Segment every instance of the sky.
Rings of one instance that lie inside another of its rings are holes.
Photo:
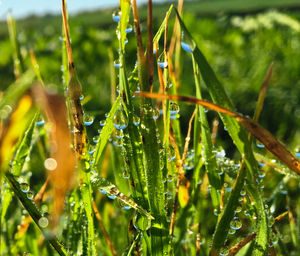
[[[13,15],[17,18],[25,17],[31,14],[42,15],[48,13],[60,13],[61,0],[0,0],[0,20],[6,19],[7,14],[10,9]],[[68,13],[76,13],[82,11],[103,8],[118,6],[119,0],[67,0],[68,8]],[[137,3],[140,4],[147,2],[147,0],[137,0]],[[155,0],[152,2],[162,2],[162,0]]]

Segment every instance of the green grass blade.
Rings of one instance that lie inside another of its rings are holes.
[[[120,104],[120,95],[116,100],[111,109],[109,113],[104,126],[101,132],[99,140],[96,145],[96,149],[93,155],[94,162],[92,166],[92,168],[95,168],[97,165],[99,161],[104,149],[111,134],[114,128],[113,121],[114,115]]]
[[[156,47],[155,46],[156,41],[158,43],[160,39],[162,34],[163,34],[165,30],[166,22],[168,19],[170,15],[173,8],[173,6],[172,4],[166,14],[165,18],[161,24],[157,32],[153,38],[153,47]],[[156,48],[154,48],[152,48],[154,49]]]
[[[58,254],[62,256],[66,256],[68,254],[67,253],[64,247],[54,235],[52,234],[47,233],[47,230],[46,230],[39,225],[39,221],[42,216],[36,206],[32,201],[27,198],[26,193],[21,192],[20,184],[17,182],[12,173],[6,171],[5,175],[12,189],[24,207],[28,212],[34,221],[40,229],[42,232],[45,238],[45,240],[49,242],[57,252]]]
[[[217,78],[214,72],[208,63],[206,59],[196,44],[179,15],[176,9],[177,16],[186,39],[186,43],[188,44],[195,59],[199,67],[200,72],[210,95],[214,103],[225,107],[229,109],[233,109],[233,105],[226,93],[225,90]],[[249,171],[248,175],[251,181],[256,185],[256,179],[258,171],[258,165],[254,157],[248,138],[247,134],[243,128],[238,123],[235,119],[229,116],[219,113],[220,116],[232,139],[241,154],[245,157],[245,162]],[[253,192],[253,199],[257,200],[255,206],[257,208],[258,222],[258,228],[256,240],[255,239],[256,245],[254,251],[257,255],[266,255],[268,248],[268,237],[267,220],[263,205],[263,201],[259,193],[258,194]],[[213,250],[215,249],[219,250],[223,245],[227,235],[223,230],[228,230],[230,224],[229,217],[233,214],[227,210],[228,216],[224,213],[221,217],[225,220],[219,223],[223,224],[218,225],[214,236],[213,245]],[[236,180],[236,184],[242,184],[244,180],[237,180],[244,178],[243,175],[239,175]],[[236,186],[236,189],[231,192],[238,194],[243,186]],[[233,198],[232,206],[237,206],[234,195]],[[234,211],[235,207],[230,210]]]
[[[19,145],[18,145],[16,153],[12,163],[11,171],[13,175],[18,176],[21,174],[21,171],[24,165],[26,158],[29,154],[31,149],[31,145],[34,129],[36,125],[36,121],[38,116],[39,116],[39,113],[36,113],[22,139]]]
[[[28,89],[31,85],[35,78],[35,74],[33,70],[31,69],[27,71],[19,78],[19,79],[8,87],[0,101],[0,119],[3,119],[7,117],[7,112],[5,109],[5,105],[10,105],[17,101]]]
[[[222,185],[221,178],[221,176],[217,174],[217,163],[216,158],[213,152],[213,145],[211,140],[211,136],[210,127],[208,123],[204,109],[202,106],[198,106],[197,109],[198,113],[200,116],[200,120],[201,121],[195,120],[195,125],[200,122],[201,130],[201,134],[203,150],[203,155],[205,159],[205,164],[207,172],[208,177],[211,185],[216,189],[221,189]],[[198,67],[195,61],[194,56],[192,56],[194,73],[194,76],[196,88],[196,97],[200,99],[202,99],[200,83],[199,72]],[[196,129],[198,129],[197,126]]]
[[[13,52],[14,68],[14,74],[16,79],[18,79],[23,72],[24,70],[23,63],[21,59],[19,44],[17,37],[16,24],[15,20],[11,14],[8,14],[7,20],[9,35],[11,44],[13,48]]]
[[[92,178],[92,186],[99,190],[103,193],[113,196],[114,196],[120,200],[120,201],[134,209],[135,209],[145,216],[150,219],[154,219],[153,216],[136,203],[131,199],[120,192],[118,188],[113,184],[104,178],[100,176],[95,174]]]

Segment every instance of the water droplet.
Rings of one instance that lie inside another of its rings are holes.
[[[182,31],[181,36],[181,45],[183,49],[187,52],[192,53],[194,51],[195,47],[194,45],[185,35],[184,31]]]
[[[136,88],[135,94],[136,92],[136,94],[140,93],[141,90],[139,86]]]
[[[140,124],[140,117],[136,115],[134,115],[133,118],[133,123],[136,127],[137,126]]]
[[[32,191],[28,191],[27,194],[26,194],[28,199],[32,200],[34,197],[34,193]]]
[[[157,61],[160,68],[167,68],[168,64],[167,60],[165,59],[165,55],[163,52],[159,57]]]
[[[118,68],[122,67],[122,65],[119,59],[118,59],[114,61],[114,67]]]
[[[126,210],[130,210],[128,209],[132,208],[128,205],[124,205],[122,208],[122,209]]]
[[[173,145],[172,147],[170,144],[169,149],[167,153],[168,157],[168,161],[173,161],[174,160],[176,156],[176,152],[174,148],[173,149]]]
[[[153,116],[152,116],[154,120],[157,120],[158,119],[160,114],[158,109],[154,108],[153,111]]]
[[[238,205],[235,211],[235,213],[240,213],[242,209],[242,208],[239,204],[239,207]]]
[[[92,125],[94,121],[94,117],[88,114],[84,114],[83,119],[85,125],[88,126]]]
[[[271,215],[269,215],[267,219],[268,219],[268,227],[272,227],[275,222],[275,220],[273,216]]]
[[[245,196],[246,195],[246,191],[243,187],[240,192],[241,197],[242,196]]]
[[[39,117],[36,122],[37,127],[38,126],[42,126],[45,122],[42,116],[39,116]]]
[[[121,18],[121,11],[119,10],[117,10],[113,12],[112,17],[115,22],[119,22]]]
[[[127,127],[128,123],[128,118],[125,112],[122,107],[119,107],[119,108],[115,113],[113,121],[114,125],[116,129],[125,129]]]
[[[27,183],[21,183],[20,186],[21,191],[25,193],[27,193],[29,191],[30,187]]]
[[[150,228],[151,224],[151,220],[143,215],[139,214],[141,213],[136,212],[134,217],[133,220],[133,224],[134,226],[137,230],[146,231]]]
[[[221,150],[216,152],[216,158],[224,158],[226,154],[224,150],[223,149]]]
[[[84,98],[84,95],[82,93],[79,98],[81,102]]]
[[[129,24],[125,30],[126,33],[128,33],[132,32],[133,28],[131,24]]]
[[[229,235],[232,235],[236,233],[236,230],[235,230],[231,228],[230,228],[228,232]]]
[[[185,160],[183,166],[185,170],[190,170],[194,168],[194,151],[192,150],[188,152]]]
[[[98,143],[99,141],[100,136],[94,136],[92,139],[94,143]]]
[[[173,102],[171,102],[170,105],[169,110],[171,115],[175,115],[179,113],[180,109],[177,103]]]
[[[52,171],[56,169],[57,167],[57,163],[55,159],[53,158],[47,158],[44,162],[44,166],[47,170]]]
[[[106,194],[106,191],[102,189],[99,189],[99,192],[102,194]]]
[[[168,175],[167,178],[167,182],[172,182],[173,180],[173,175]]]
[[[220,209],[219,208],[215,208],[214,211],[214,215],[217,216],[221,213]]]
[[[117,139],[113,141],[113,145],[117,147],[122,147],[123,145],[123,140],[121,138],[117,138]]]
[[[258,143],[255,145],[259,148],[263,148],[266,147],[262,144],[258,144]]]
[[[104,127],[106,122],[106,119],[104,119],[99,122],[99,123],[101,127]]]
[[[124,135],[123,130],[116,130],[115,134],[116,138],[121,139],[125,136]]]
[[[106,196],[111,199],[112,199],[112,200],[116,198],[116,197],[117,196],[113,195],[110,194]]]
[[[234,217],[232,221],[230,223],[230,228],[234,230],[239,230],[242,226],[242,224],[238,217]]]
[[[39,226],[42,228],[46,228],[48,226],[49,222],[47,218],[45,217],[41,217],[38,222]]]
[[[279,239],[277,234],[276,234],[273,232],[271,232],[270,235],[270,240],[273,245],[276,245],[277,244]]]

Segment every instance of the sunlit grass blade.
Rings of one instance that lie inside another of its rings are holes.
[[[114,103],[106,119],[106,121],[104,126],[102,129],[99,140],[96,145],[96,149],[93,155],[93,158],[94,162],[92,166],[92,168],[96,167],[97,166],[104,149],[111,134],[114,128],[113,121],[114,115],[118,108],[120,104],[120,96],[118,96],[118,97]]]
[[[12,189],[26,210],[27,210],[31,217],[40,229],[42,232],[45,238],[53,247],[57,252],[58,254],[63,256],[67,255],[67,253],[64,247],[54,235],[44,228],[40,227],[39,221],[42,217],[41,213],[39,211],[36,206],[31,200],[27,198],[26,193],[23,193],[20,187],[20,184],[17,182],[12,174],[6,171],[5,175]]]
[[[39,114],[40,113],[36,113],[24,135],[20,143],[17,148],[15,155],[12,161],[11,171],[15,176],[19,176],[24,165],[26,158],[29,154],[31,149],[31,144],[34,130],[36,125],[36,121]]]
[[[200,119],[196,119],[195,124],[195,130],[199,130],[197,126],[200,122],[201,130],[201,140],[203,149],[202,153],[205,159],[205,164],[207,173],[210,183],[214,189],[219,189],[222,187],[221,180],[221,176],[217,174],[217,163],[216,158],[213,152],[213,145],[211,139],[211,134],[209,125],[206,116],[203,106],[197,106],[197,118],[199,115]],[[200,83],[199,71],[198,66],[195,61],[194,57],[192,57],[193,61],[194,76],[196,88],[196,98],[202,99]],[[219,202],[218,198],[214,198],[213,202]],[[217,193],[211,193],[212,197],[214,197],[213,195]],[[196,149],[198,151],[197,146]]]
[[[154,219],[154,217],[149,213],[141,207],[135,203],[132,199],[129,198],[119,191],[117,187],[113,184],[104,178],[98,175],[94,174],[92,177],[92,183],[93,187],[94,187],[102,193],[114,196],[124,203],[125,204],[138,211],[150,219]]]
[[[6,125],[1,133],[0,142],[0,176],[3,171],[8,170],[8,164],[11,160],[14,152],[14,147],[22,135],[23,135],[31,121],[35,113],[34,114],[33,100],[31,96],[26,93],[19,101],[15,111],[11,114],[10,119],[7,125]]]

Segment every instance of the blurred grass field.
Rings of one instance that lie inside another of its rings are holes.
[[[186,1],[183,11],[183,19],[188,29],[215,72],[235,106],[233,110],[247,116],[253,116],[259,92],[269,66],[273,61],[274,67],[259,123],[287,145],[292,152],[300,151],[300,10],[300,1],[285,0],[261,1],[215,0],[217,1]],[[108,53],[113,52],[114,59],[119,59],[119,44],[116,34],[117,25],[112,19],[113,10],[107,9],[93,12],[70,15],[70,34],[76,70],[83,87],[83,104],[85,115],[95,118],[93,125],[87,125],[88,141],[88,149],[94,157],[95,148],[102,143],[98,133],[102,126],[99,121],[109,120],[106,115],[111,109],[111,72],[109,64],[113,65]],[[66,96],[64,76],[67,72],[67,64],[62,65],[63,48],[62,21],[60,16],[47,15],[43,17],[30,17],[17,21],[17,37],[24,66],[31,67],[30,50],[34,52],[46,87]],[[194,217],[199,219],[203,224],[201,234],[208,239],[203,248],[208,251],[217,217],[212,213],[220,208],[214,206],[209,195],[213,187],[206,177],[203,192],[192,187],[201,188],[201,182],[192,185],[189,190],[199,192],[188,206],[179,208],[174,239],[175,255],[182,255],[190,250],[186,247],[197,238],[188,225],[194,224]],[[294,176],[283,175],[273,170],[272,163],[278,164],[266,149],[254,143],[255,152],[270,158],[269,162],[270,166],[261,167],[259,179],[253,181],[261,186],[258,190],[264,203],[263,208],[271,210],[273,218],[290,208],[295,211],[300,209],[298,196],[299,182]],[[108,146],[97,160],[99,174],[117,185],[123,193],[137,198],[135,183],[129,183],[126,167],[132,171],[127,155],[137,157],[128,150],[129,140],[140,142],[142,136],[133,137],[133,131],[141,131],[132,125],[124,131],[126,139],[116,139],[123,131],[114,131]],[[116,195],[108,192],[102,193],[100,184],[100,191],[94,197],[113,242],[118,251],[128,250],[133,238],[132,216],[133,210],[124,211],[123,204],[116,200],[111,201]],[[91,221],[86,216],[82,202],[83,192],[76,188],[66,196],[66,209],[61,218],[66,217],[68,225],[61,227],[63,240],[68,248],[78,249],[85,253],[84,238],[78,246],[72,243],[72,236],[80,242],[81,237],[89,237],[91,233],[84,234]],[[237,177],[240,156],[227,131],[220,121],[215,150],[209,153],[218,154],[218,167],[223,166],[218,178],[222,180],[223,191],[226,205]],[[45,179],[44,160],[49,154],[48,128],[42,124],[36,127],[30,154],[21,175],[30,185],[32,191],[38,191]],[[38,255],[39,243],[30,238],[37,240],[39,232],[35,226],[30,224],[27,235],[15,243],[9,242],[18,228],[17,223],[26,212],[13,211],[14,204],[9,204],[5,234],[6,243],[15,251],[20,251],[33,245],[34,255]],[[8,36],[7,24],[3,21],[0,25],[0,92],[5,91],[14,80],[13,46]],[[178,95],[196,96],[196,91],[191,56],[182,50],[179,60],[180,77]],[[175,163],[169,160],[171,153],[168,145],[166,156],[165,179],[159,182],[166,184],[166,204],[161,208],[170,214],[172,210],[172,203],[177,171]],[[230,238],[230,246],[238,241],[237,236],[244,237],[254,230],[250,222],[256,223],[256,219],[248,219],[247,210],[251,209],[253,217],[257,215],[255,203],[251,205],[249,195],[243,206],[243,226],[236,237]],[[137,60],[137,47],[134,32],[127,35],[125,67],[129,78]],[[182,136],[187,134],[189,121],[195,106],[180,102],[177,117],[180,121]],[[165,3],[160,5],[155,5],[153,12],[154,29],[156,33],[171,3]],[[299,250],[295,238],[288,235],[280,237],[288,249],[292,248],[295,256]],[[147,24],[146,15],[147,7],[140,7],[142,37],[145,45]],[[101,255],[111,255],[102,235],[96,234],[96,248],[105,248]],[[292,221],[285,221],[280,227],[280,233],[296,234],[295,227],[289,226]],[[85,175],[95,174],[93,159],[80,169]],[[211,94],[200,80],[203,99],[212,101]],[[171,39],[175,17],[174,11],[170,18],[168,32],[168,43]],[[159,138],[163,125],[161,117],[158,122],[158,130],[153,130],[151,136]],[[185,169],[187,180],[194,182],[194,174],[193,167]],[[207,115],[209,126],[219,114],[208,110]],[[159,77],[155,74],[153,91],[159,91]],[[51,208],[53,198],[50,195],[44,203],[46,209]],[[158,158],[158,149],[154,152],[148,151],[143,153],[148,157],[155,153]],[[42,249],[49,255],[54,255],[48,246]],[[116,81],[126,83],[115,73]],[[147,209],[147,205],[142,200],[137,202]],[[134,104],[140,104],[139,98],[135,96]],[[109,123],[113,129],[112,119],[116,120],[114,114]],[[141,109],[135,106],[138,116]],[[133,25],[133,19],[131,15],[129,23]],[[155,192],[157,187],[148,187]],[[135,210],[133,223],[138,213]],[[207,219],[206,211],[212,214]],[[159,199],[151,196],[150,201]],[[122,84],[118,90],[125,90]],[[162,43],[159,47],[161,53],[163,47]],[[90,180],[79,187],[89,184]],[[121,141],[122,146],[115,145]],[[102,196],[106,193],[112,197]],[[83,232],[81,224],[86,228]],[[147,235],[147,227],[143,234]],[[136,91],[132,86],[129,90]],[[202,205],[198,206],[197,199]],[[145,173],[149,171],[145,166]]]

